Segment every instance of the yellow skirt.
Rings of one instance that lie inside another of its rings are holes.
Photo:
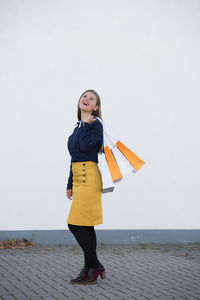
[[[102,203],[102,181],[101,174],[98,167],[98,163],[91,161],[84,161],[82,162],[72,162],[73,181],[72,190],[72,201],[70,210],[67,221],[68,224],[78,225],[85,226],[92,226],[104,223],[103,222]]]

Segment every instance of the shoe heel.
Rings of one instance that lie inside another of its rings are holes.
[[[104,270],[100,272],[100,275],[103,280],[105,277],[105,270]]]

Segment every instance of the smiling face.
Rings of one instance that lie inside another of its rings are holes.
[[[96,95],[92,92],[85,92],[81,98],[79,102],[79,108],[82,110],[92,113],[92,111],[97,109],[99,107],[96,104],[97,98],[96,100]]]

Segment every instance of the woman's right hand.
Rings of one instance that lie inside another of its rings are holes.
[[[72,189],[68,189],[66,192],[67,198],[71,200],[72,200]]]

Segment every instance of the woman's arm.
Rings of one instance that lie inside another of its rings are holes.
[[[67,189],[72,189],[73,176],[72,169],[72,161],[70,165],[70,170],[67,184],[67,188],[65,189],[69,190]]]
[[[89,152],[87,151],[89,151],[97,145],[98,142],[102,140],[103,131],[103,127],[101,123],[96,120],[93,123],[89,124],[87,122],[83,122],[82,126],[78,129],[79,131],[79,142],[81,151]]]

